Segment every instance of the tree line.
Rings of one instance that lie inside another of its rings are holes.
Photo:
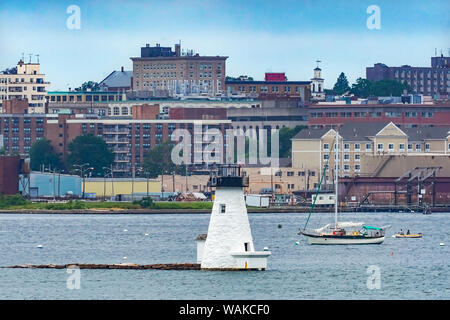
[[[401,96],[405,89],[408,93],[412,91],[411,87],[405,82],[401,82],[396,80],[388,80],[372,81],[362,78],[358,78],[355,83],[350,86],[346,76],[343,71],[339,76],[332,90],[326,90],[326,93],[331,94],[341,95],[347,93],[352,94],[360,98],[366,98],[370,96]]]

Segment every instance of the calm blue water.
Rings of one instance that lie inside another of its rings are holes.
[[[0,299],[446,299],[450,298],[449,240],[450,218],[448,213],[435,213],[428,215],[405,213],[342,213],[342,221],[363,221],[368,224],[379,226],[389,224],[393,225],[382,245],[348,246],[311,246],[303,239],[296,246],[298,228],[304,225],[307,214],[286,213],[282,214],[249,214],[256,249],[260,250],[267,245],[272,252],[267,270],[263,272],[224,272],[133,270],[81,270],[81,288],[77,290],[67,289],[66,282],[69,275],[65,270],[33,269],[0,269]],[[0,266],[21,264],[120,263],[125,255],[130,262],[143,264],[177,262],[196,262],[196,246],[194,239],[198,233],[206,233],[209,220],[209,214],[107,215],[27,215],[1,214],[0,219]],[[367,289],[367,268],[374,264],[380,268],[381,289]],[[401,228],[424,233],[423,239],[393,239],[392,234]],[[332,221],[331,214],[313,214],[310,226],[318,226]],[[35,248],[39,244],[43,245],[42,249]]]

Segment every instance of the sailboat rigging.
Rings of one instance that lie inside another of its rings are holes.
[[[323,178],[328,168],[329,157],[324,167],[320,181],[313,199],[312,206],[306,222],[304,228],[300,230],[299,235],[305,236],[310,244],[379,244],[383,242],[385,238],[385,231],[391,226],[378,227],[368,226],[361,222],[338,222],[338,210],[339,206],[338,195],[339,163],[339,133],[337,129],[335,129],[336,134],[333,145],[335,150],[334,177],[334,198],[335,202],[334,207],[334,222],[317,229],[308,229],[306,228],[315,205],[321,186],[323,182]],[[331,153],[333,151],[333,147],[330,152]]]

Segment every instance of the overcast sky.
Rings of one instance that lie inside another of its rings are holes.
[[[415,66],[430,66],[430,57],[437,51],[447,55],[450,47],[450,0],[416,1],[385,0],[288,1],[284,0],[172,1],[54,1],[3,1],[0,5],[0,70],[14,66],[24,53],[25,61],[29,61],[29,54],[39,54],[41,69],[51,83],[50,91],[78,87],[85,81],[91,80],[99,82],[111,72],[123,66],[128,70],[133,66],[130,57],[140,55],[140,47],[147,43],[151,45],[172,46],[181,40],[182,49],[192,49],[202,55],[227,55],[227,76],[237,76],[243,74],[252,76],[257,80],[263,80],[265,72],[285,72],[289,80],[310,80],[319,58],[326,87],[332,87],[341,71],[345,73],[352,84],[358,77],[365,77],[365,68],[379,62],[392,66],[407,64]],[[69,29],[66,23],[71,14],[65,12],[70,5],[77,5],[80,9],[80,29]],[[374,4],[380,8],[380,29],[368,29],[367,20],[373,13],[367,13],[367,8]]]

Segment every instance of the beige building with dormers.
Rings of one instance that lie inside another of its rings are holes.
[[[24,63],[21,59],[17,65],[16,70],[10,70],[7,72],[0,73],[0,107],[4,100],[19,99],[28,99],[28,113],[45,113],[45,105],[47,93],[47,87],[51,84],[45,81],[45,75],[40,73],[40,63]]]
[[[401,129],[392,123],[348,123],[339,127],[339,177],[369,176],[376,177],[390,160],[401,157],[405,160],[409,157],[419,159],[425,159],[417,157],[444,158],[450,156],[450,126]],[[316,171],[321,176],[326,163],[329,169],[325,171],[324,183],[333,183],[335,160],[335,145],[336,129],[328,127],[319,129],[305,129],[292,138],[292,166],[305,168]],[[404,170],[395,174],[401,175],[409,169]],[[447,165],[450,166],[450,160]]]

